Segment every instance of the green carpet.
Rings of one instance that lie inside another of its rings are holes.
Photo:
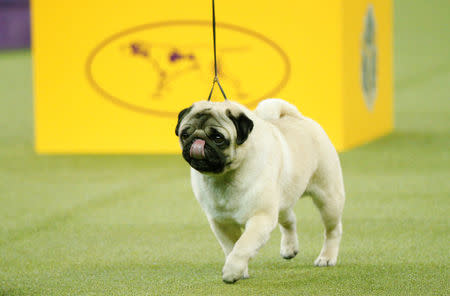
[[[223,255],[190,189],[188,168],[180,156],[36,156],[33,150],[31,59],[28,51],[0,53],[0,295],[332,295],[449,295],[449,277],[450,119],[450,1],[395,1],[395,99],[396,131],[389,136],[341,155],[347,193],[347,201],[344,217],[344,233],[338,267],[330,268],[313,268],[313,261],[320,251],[322,240],[322,227],[318,213],[309,199],[301,200],[296,206],[301,251],[295,259],[286,262],[279,255],[279,230],[274,231],[270,241],[250,264],[250,279],[241,281],[234,285],[224,285],[221,280]]]

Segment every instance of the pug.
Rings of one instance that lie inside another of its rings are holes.
[[[311,197],[319,211],[325,228],[323,248],[314,263],[317,266],[332,266],[336,264],[342,233],[342,215],[345,198],[343,179],[340,163],[336,150],[325,132],[318,123],[302,115],[295,106],[281,99],[268,99],[259,103],[255,111],[251,111],[242,105],[228,100],[221,102],[200,101],[183,110],[179,114],[175,132],[179,139],[183,157],[191,167],[191,181],[194,194],[206,215],[211,228],[222,248],[226,258],[222,271],[222,278],[225,283],[233,283],[240,279],[249,277],[248,270],[248,262],[268,240],[271,232],[278,224],[282,235],[280,253],[283,258],[290,259],[296,256],[299,250],[299,246],[296,229],[296,218],[293,208],[299,198],[306,195]]]

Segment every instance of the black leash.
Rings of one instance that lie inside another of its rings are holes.
[[[227,98],[223,89],[219,81],[218,76],[217,64],[216,55],[216,30],[215,11],[215,2],[216,1],[212,0],[212,17],[213,33],[213,37],[214,57],[214,63],[215,75],[213,81],[212,87],[208,97],[208,101],[210,101],[215,84],[216,83],[217,83],[220,89],[225,100],[227,100]]]

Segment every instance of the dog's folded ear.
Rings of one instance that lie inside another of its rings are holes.
[[[243,144],[247,139],[252,130],[254,125],[252,120],[245,115],[245,114],[241,112],[238,116],[234,116],[229,109],[228,111],[227,109],[226,114],[232,121],[235,126],[237,133],[236,143],[239,145]]]
[[[182,120],[190,111],[193,107],[194,106],[190,106],[190,107],[183,109],[178,115],[178,120],[175,131],[176,136],[179,136],[179,127]]]

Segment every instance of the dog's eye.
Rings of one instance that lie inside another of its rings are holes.
[[[212,137],[212,139],[215,143],[219,145],[224,143],[225,141],[224,137],[222,137],[224,136],[218,133],[215,133]]]
[[[189,134],[185,131],[184,130],[181,134],[182,141],[183,140],[184,140],[188,138],[189,136]]]

